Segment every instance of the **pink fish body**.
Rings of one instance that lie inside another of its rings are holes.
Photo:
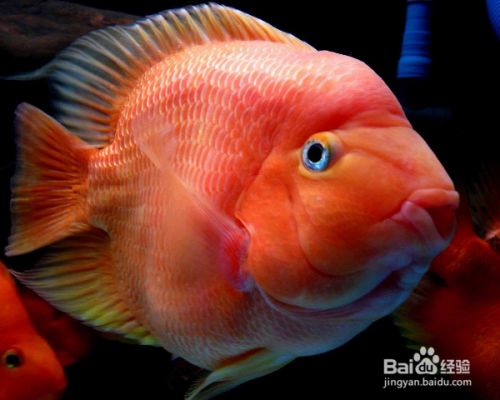
[[[377,319],[393,311],[411,292],[435,255],[445,247],[451,238],[458,198],[451,181],[429,147],[410,126],[393,94],[376,74],[360,61],[330,52],[320,52],[258,20],[230,8],[209,5],[149,17],[132,26],[97,31],[76,42],[44,69],[53,79],[59,92],[59,123],[33,107],[23,104],[18,110],[20,163],[13,203],[15,225],[7,251],[10,256],[53,244],[53,254],[36,269],[18,277],[61,309],[102,330],[114,332],[147,344],[156,344],[212,372],[190,394],[190,398],[208,398],[248,380],[270,373],[298,357],[320,353],[340,346]]]

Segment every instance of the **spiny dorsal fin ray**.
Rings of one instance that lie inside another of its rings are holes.
[[[118,292],[113,278],[108,234],[98,229],[89,230],[61,241],[50,248],[48,254],[40,263],[36,269],[20,272],[11,271],[17,279],[62,311],[101,331],[116,334],[137,343],[151,345],[158,345],[156,340],[151,334],[134,316]]]
[[[259,40],[285,43],[307,49],[312,47],[290,35],[285,33],[258,19],[231,8],[214,4],[209,4],[168,11],[144,18],[129,26],[114,26],[95,31],[77,40],[45,67],[33,73],[32,77],[39,78],[41,74],[50,77],[56,92],[55,106],[58,118],[66,127],[86,141],[97,147],[103,147],[112,141],[119,113],[120,106],[126,99],[128,94],[140,76],[153,65],[172,54],[192,46],[217,41],[246,40]]]

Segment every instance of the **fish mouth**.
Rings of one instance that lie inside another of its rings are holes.
[[[280,312],[295,317],[335,319],[378,319],[394,311],[402,302],[406,300],[427,270],[433,258],[449,244],[455,229],[455,218],[454,213],[458,205],[459,197],[457,191],[442,189],[421,189],[412,193],[402,204],[397,212],[382,222],[381,227],[388,224],[404,228],[401,236],[403,243],[409,240],[408,252],[403,263],[399,264],[402,259],[396,250],[393,257],[386,258],[388,273],[373,289],[347,304],[324,309],[311,308],[285,303],[277,299],[261,290],[264,299],[271,307]]]

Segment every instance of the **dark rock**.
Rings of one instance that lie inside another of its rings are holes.
[[[0,73],[5,74],[32,69],[42,65],[77,38],[89,32],[109,25],[124,24],[129,24],[139,17],[115,11],[103,10],[63,1],[51,0],[9,0],[0,2],[0,59],[4,61],[0,65]]]

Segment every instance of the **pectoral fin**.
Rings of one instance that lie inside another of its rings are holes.
[[[181,257],[186,272],[189,267],[202,268],[203,263],[207,265],[206,270],[217,270],[236,290],[246,290],[251,287],[252,281],[241,270],[242,261],[246,254],[248,243],[247,233],[243,227],[237,224],[236,220],[219,209],[208,199],[198,193],[183,180],[172,167],[173,162],[177,148],[177,135],[174,128],[163,115],[146,115],[136,119],[132,126],[133,136],[142,152],[161,174],[164,187],[168,189],[163,207],[170,210],[176,210],[168,218],[170,226],[175,227],[176,232],[171,234],[170,246],[174,255],[180,249],[189,247],[189,252]]]

